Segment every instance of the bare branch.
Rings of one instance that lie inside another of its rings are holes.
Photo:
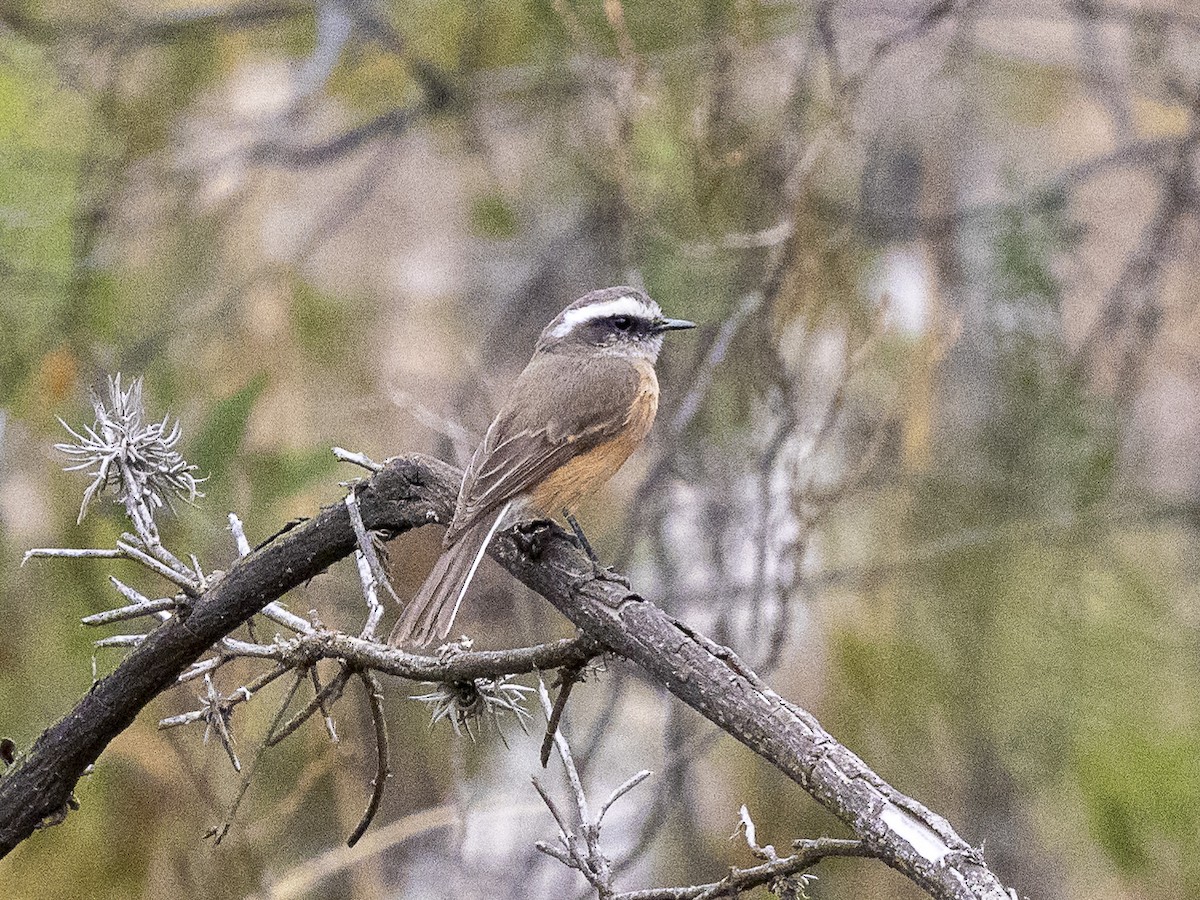
[[[582,823],[588,826],[591,822],[586,795],[572,756],[568,741],[560,732],[556,732],[554,736],[555,746],[563,762],[567,777],[573,793]],[[545,714],[548,720],[552,714],[552,708],[548,693],[543,682],[539,680],[538,694]]]
[[[174,610],[179,603],[173,598],[152,599],[144,598],[139,602],[126,606],[83,617],[81,621],[85,624],[91,626],[98,626],[156,614],[160,612]]]
[[[245,557],[251,553],[251,547],[245,533],[243,524],[236,513],[230,512],[228,516],[229,528],[235,540],[235,544],[239,557]]]
[[[235,705],[250,700],[260,690],[290,670],[289,666],[279,665],[255,678],[252,682],[240,687],[227,697],[217,699],[222,711],[227,718]],[[164,729],[203,720],[210,714],[209,697],[201,696],[201,700],[204,705],[200,709],[160,720],[158,727]],[[206,684],[210,683],[209,675],[213,669],[209,668],[196,674],[205,676]]]
[[[332,631],[316,631],[268,645],[255,644],[231,639],[224,641],[220,653],[227,658],[241,657],[272,660],[293,668],[307,667],[321,659],[341,660],[355,668],[368,669],[416,681],[433,682],[463,681],[507,675],[518,675],[587,661],[600,651],[596,644],[586,637],[565,639],[529,647],[492,651],[478,651],[445,657],[423,656],[368,640]]]
[[[354,556],[363,591],[363,595],[368,608],[368,615],[358,637],[365,640],[373,640],[375,636],[375,631],[383,615],[383,605],[379,602],[376,587],[378,581],[365,554],[359,549]]]
[[[102,549],[40,548],[35,548],[25,552],[22,559],[22,565],[34,558],[97,558],[118,559],[125,558],[125,554],[119,550]]]
[[[384,571],[374,547],[372,538],[363,523],[355,493],[356,488],[352,486],[344,499],[358,543],[358,554],[364,558],[369,568],[369,577],[364,576],[364,593],[376,624],[383,613],[375,596],[374,585],[382,584],[397,604],[401,604]],[[370,637],[374,629],[373,623],[368,631],[364,629],[363,638]]]
[[[260,612],[264,617],[297,633],[308,634],[315,630],[310,622],[290,612],[275,602],[266,605]],[[228,517],[230,530],[234,538],[239,558],[247,556],[251,553],[251,547],[245,533],[243,524],[240,519],[235,513],[231,512]]]
[[[291,630],[300,634],[309,635],[313,634],[316,629],[308,620],[289,611],[276,602],[272,602],[264,607],[260,612],[266,618]]]
[[[317,666],[309,667],[309,675],[314,691],[314,700],[322,715],[331,743],[338,743],[339,739],[334,721],[330,712],[330,707],[336,698],[327,698],[321,684]]]
[[[241,765],[234,748],[234,740],[229,727],[229,710],[223,706],[222,699],[209,675],[205,675],[205,694],[203,698],[206,726],[204,738],[206,742],[214,729],[235,771],[241,772]]]
[[[547,726],[540,752],[540,762],[543,768],[547,766],[554,739],[560,727],[561,719],[574,684],[581,679],[582,665],[565,667],[561,670],[560,681],[560,690],[548,719]]]
[[[597,828],[601,825],[609,808],[622,797],[652,775],[651,770],[642,770],[634,775],[613,791],[600,808],[596,821]]]
[[[100,639],[94,642],[94,646],[98,648],[132,647],[136,647],[144,642],[146,635],[136,634],[132,635],[118,635]]]
[[[288,167],[301,167],[320,166],[341,158],[385,136],[395,138],[407,131],[421,113],[421,109],[400,107],[389,110],[360,125],[351,128],[325,141],[305,145],[267,141],[254,148],[250,155],[250,161]]]
[[[340,447],[333,447],[332,450],[334,456],[340,461],[358,465],[373,473],[379,472],[383,466],[375,462],[362,453],[349,451]]]
[[[572,832],[572,828],[565,817],[557,807],[552,798],[535,775],[531,781],[537,792],[547,807],[558,826],[562,838],[565,844],[568,835]]]
[[[363,671],[360,676],[368,692],[375,732],[377,751],[377,773],[373,783],[373,790],[368,806],[359,823],[347,840],[347,847],[354,847],[365,832],[374,818],[381,803],[387,780],[390,776],[388,735],[383,707],[383,697],[382,688],[378,680],[371,672]]]
[[[199,596],[201,589],[197,582],[190,576],[182,573],[160,561],[142,550],[123,540],[119,540],[116,545],[118,550],[125,557],[136,561],[165,579],[177,585],[189,596],[194,598]]]
[[[347,666],[343,668],[329,683],[322,687],[316,685],[314,679],[314,696],[307,705],[273,733],[268,740],[268,745],[273,746],[279,743],[291,735],[313,715],[320,709],[328,719],[328,715],[325,711],[327,705],[337,701],[353,671]],[[332,725],[327,722],[327,729],[335,742],[337,737]],[[311,678],[315,672],[315,666],[309,669]]]
[[[876,855],[861,841],[823,838],[816,840],[797,842],[797,853],[759,866],[743,869],[731,869],[730,874],[719,882],[681,887],[638,890],[615,894],[612,900],[694,900],[737,896],[756,887],[767,886],[783,878],[800,874],[822,860],[831,857],[872,857]]]
[[[219,845],[230,829],[234,818],[246,793],[263,755],[270,745],[270,740],[304,679],[306,674],[302,671],[297,673],[275,716],[264,740],[255,756],[253,763],[245,769],[237,791],[232,801],[222,824],[213,828],[205,837],[213,837],[214,845]]]

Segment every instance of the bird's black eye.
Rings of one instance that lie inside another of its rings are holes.
[[[618,330],[624,332],[628,332],[632,330],[635,323],[632,317],[624,315],[619,315],[612,318],[612,325]]]

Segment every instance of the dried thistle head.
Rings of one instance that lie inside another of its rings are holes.
[[[173,496],[192,502],[203,495],[197,487],[205,479],[196,477],[197,467],[188,463],[176,449],[181,433],[180,423],[165,415],[162,421],[146,424],[142,379],[138,378],[123,389],[120,373],[108,379],[108,398],[92,397],[96,421],[80,433],[58,419],[76,441],[56,444],[57,449],[75,460],[65,471],[84,471],[93,480],[84,493],[78,520],[82,521],[92,500],[109,485],[116,488],[118,502],[123,503],[136,523],[143,514],[151,519],[156,509],[169,505]]]
[[[437,683],[434,690],[427,694],[410,698],[427,704],[431,710],[431,727],[444,718],[448,720],[457,736],[464,730],[475,740],[475,734],[471,726],[481,721],[490,721],[507,745],[501,725],[500,715],[507,713],[513,716],[521,729],[527,733],[526,723],[533,718],[523,705],[523,694],[534,691],[529,687],[512,681],[512,674],[479,679]]]
[[[796,875],[782,876],[772,881],[768,886],[768,890],[780,900],[811,900],[807,889],[811,883],[817,881],[817,876],[810,873],[802,873]]]

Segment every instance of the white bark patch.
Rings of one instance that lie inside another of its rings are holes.
[[[888,803],[881,815],[882,821],[898,836],[910,845],[914,851],[931,863],[936,864],[953,851],[936,832],[915,816],[892,803]]]

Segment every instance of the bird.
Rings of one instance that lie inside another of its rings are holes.
[[[389,637],[390,646],[423,645],[446,638],[492,538],[501,528],[563,512],[590,554],[590,550],[572,515],[578,504],[609,480],[647,436],[657,413],[659,390],[655,367],[666,332],[694,328],[694,322],[664,317],[660,306],[643,291],[626,285],[594,290],[576,299],[543,328],[527,367],[519,375],[466,468],[451,521],[443,539],[443,552],[419,590],[406,606]]]

